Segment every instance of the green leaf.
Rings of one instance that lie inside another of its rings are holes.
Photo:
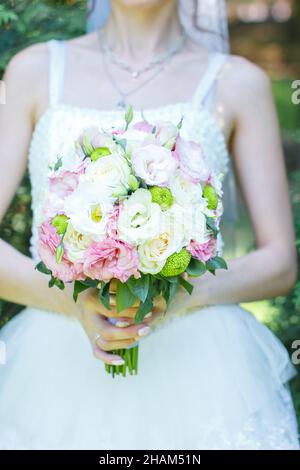
[[[193,285],[183,278],[184,277],[179,276],[179,284],[191,295],[193,291],[194,287]]]
[[[108,281],[107,283],[103,283],[101,287],[99,289],[98,295],[99,301],[103,304],[106,309],[111,310],[110,303],[110,299],[109,288],[110,284]]]
[[[143,275],[138,279],[133,278],[135,277],[130,277],[127,282],[127,285],[133,295],[138,298],[141,302],[145,302],[146,298],[147,298],[150,284],[150,276],[148,275]]]
[[[58,156],[57,160],[54,166],[54,171],[58,171],[58,169],[62,167],[62,157],[60,156]]]
[[[169,284],[169,292],[168,299],[166,299],[167,303],[168,306],[169,304],[173,298],[174,298],[178,291],[179,286],[179,282],[178,279],[176,283],[173,282]]]
[[[220,269],[228,269],[227,265],[224,259],[220,257],[216,257],[206,262],[206,266],[208,270],[209,271],[213,274],[215,274],[215,270]]]
[[[45,264],[42,261],[38,263],[35,267],[35,269],[44,274],[51,275],[52,273],[52,271],[47,268]]]
[[[87,286],[92,288],[96,288],[98,286],[99,282],[98,280],[95,280],[88,278],[82,281],[79,281],[83,284]]]
[[[130,105],[129,105],[125,114],[126,127],[125,130],[127,130],[129,126],[133,119],[133,107]]]
[[[186,270],[186,271],[190,277],[198,277],[202,275],[206,272],[206,267],[205,263],[201,262],[201,261],[194,258],[191,258],[191,260]]]
[[[80,293],[88,289],[90,287],[87,285],[83,284],[83,282],[76,280],[74,283],[73,294],[73,298],[75,302],[77,302],[78,296]]]
[[[215,220],[212,218],[207,217],[206,219],[206,223],[207,227],[212,233],[215,238],[216,238],[219,231],[219,230],[215,223]]]
[[[121,312],[126,309],[131,307],[134,303],[136,301],[136,297],[131,291],[127,285],[126,283],[122,283],[122,282],[118,280],[117,282],[116,297],[117,313]]]
[[[138,324],[142,322],[146,314],[152,311],[153,305],[153,298],[151,294],[149,293],[145,301],[141,303],[137,311],[135,318],[135,323]]]
[[[49,288],[52,288],[54,286],[58,287],[61,291],[62,290],[65,288],[64,282],[56,278],[51,275],[51,279],[50,279],[48,284]]]

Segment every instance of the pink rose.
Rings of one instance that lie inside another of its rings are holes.
[[[204,157],[201,146],[194,142],[185,140],[180,137],[178,137],[176,141],[175,156],[179,157],[180,163],[180,168],[185,174],[192,182],[197,183],[202,182],[208,180],[210,175],[210,171]]]
[[[173,156],[171,151],[163,147],[153,144],[149,144],[134,150],[132,156],[132,165],[136,175],[140,177],[149,185],[167,186],[177,167],[177,163]]]
[[[138,257],[136,249],[128,244],[114,239],[108,238],[100,242],[96,242],[91,245],[86,252],[84,258],[84,271],[85,275],[93,279],[102,280],[106,282],[110,281],[112,278],[116,278],[124,282],[126,282],[130,276],[139,277],[140,275],[138,271]]]
[[[188,246],[187,245],[187,249],[193,257],[205,263],[207,261],[212,258],[216,257],[217,242],[215,238],[211,238],[208,242],[202,243],[200,244],[192,240]]]
[[[59,264],[56,261],[56,251],[61,239],[56,230],[48,220],[41,225],[39,229],[38,252],[41,259],[48,269],[52,271],[53,276],[65,282],[70,282],[76,280],[81,280],[85,278],[82,272],[82,264],[73,264],[68,260],[66,251],[64,252],[62,260]]]

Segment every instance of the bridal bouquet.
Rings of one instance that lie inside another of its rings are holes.
[[[116,286],[116,309],[120,312],[138,303],[135,322],[139,324],[152,309],[154,297],[163,296],[168,305],[180,285],[191,294],[192,286],[187,280],[187,276],[194,277],[226,267],[225,261],[217,255],[217,237],[222,210],[222,192],[220,178],[210,171],[201,148],[197,143],[186,140],[181,134],[182,121],[176,126],[169,122],[139,122],[133,125],[133,111],[130,106],[125,115],[124,128],[104,130],[95,127],[85,130],[75,143],[73,150],[57,157],[56,161],[50,167],[39,229],[38,250],[41,261],[37,266],[38,270],[50,276],[49,287],[56,286],[62,290],[65,283],[74,282],[74,301],[84,289],[93,287],[98,289],[99,301],[110,310],[110,284],[112,280]],[[130,374],[137,373],[138,346],[134,345],[127,349],[113,351],[125,360],[124,366],[105,365],[107,372],[126,375],[127,368]]]

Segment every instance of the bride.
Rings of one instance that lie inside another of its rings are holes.
[[[0,367],[0,449],[299,449],[295,415],[288,385],[295,372],[284,347],[271,332],[240,306],[240,302],[268,298],[287,293],[295,283],[296,269],[292,220],[279,131],[269,80],[261,69],[244,59],[228,53],[223,1],[129,0],[112,0],[110,17],[103,27],[75,39],[36,44],[18,53],[9,63],[5,75],[8,102],[0,108],[1,212],[3,217],[28,162],[32,186],[33,231],[31,243],[32,258],[24,256],[2,240],[0,244],[0,297],[27,307],[3,328],[0,337],[7,349],[7,364]],[[123,311],[114,327],[108,320],[109,313],[98,301],[94,290],[86,291],[75,305],[70,291],[49,290],[46,277],[35,271],[38,215],[50,161],[85,128],[94,125],[107,127],[121,124],[127,103],[136,109],[135,119],[168,120],[177,124],[184,115],[182,133],[200,143],[214,170],[227,174],[230,154],[250,214],[256,238],[256,249],[247,255],[228,261],[229,269],[194,280],[194,292],[191,297],[180,292],[164,317],[165,304],[158,298],[151,315],[140,326],[133,323],[136,308]],[[102,364],[121,360],[110,352],[130,345],[140,341],[139,372],[137,376],[111,378],[105,371]],[[103,2],[97,3],[92,18],[101,21]]]

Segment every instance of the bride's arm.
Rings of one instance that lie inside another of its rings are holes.
[[[218,270],[215,277],[209,274],[193,281],[194,291],[189,301],[192,307],[207,304],[235,303],[263,299],[286,294],[295,283],[297,270],[295,244],[291,210],[279,127],[269,79],[259,68],[241,58],[233,57],[230,65],[220,78],[218,97],[234,116],[234,130],[231,141],[231,149],[237,174],[254,230],[256,242],[256,248],[253,252],[228,262],[228,271]]]
[[[41,96],[46,95],[45,86],[47,70],[47,58],[44,47],[39,45],[22,52],[13,58],[8,67],[3,78],[6,88],[6,104],[0,106],[0,186],[1,190],[0,207],[0,220],[2,219],[26,169],[26,157],[33,126],[36,109],[34,103],[41,102]],[[46,277],[37,272],[34,268],[35,264],[32,259],[23,255],[5,241],[0,240],[0,297],[19,304],[57,311],[63,310],[65,314],[69,308],[65,293],[57,292],[53,295],[49,295]],[[39,70],[40,83],[36,83],[37,70]]]

